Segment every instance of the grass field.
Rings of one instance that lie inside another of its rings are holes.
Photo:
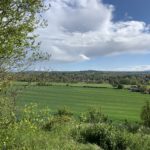
[[[94,88],[72,87],[62,86],[56,85],[58,86],[33,86],[29,87],[22,92],[18,97],[17,103],[19,107],[31,103],[35,103],[39,104],[40,107],[50,107],[52,111],[63,106],[67,106],[71,108],[75,113],[79,113],[84,111],[90,106],[101,106],[103,112],[109,116],[111,118],[116,120],[120,120],[127,119],[133,121],[139,120],[140,112],[142,107],[146,100],[150,100],[150,95],[146,95],[138,93],[133,93],[126,90],[120,90],[109,88]]]

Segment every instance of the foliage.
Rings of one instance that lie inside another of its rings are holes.
[[[72,113],[71,111],[68,107],[64,106],[64,107],[58,109],[56,113],[54,114],[57,116],[61,116],[59,117],[63,116],[67,116],[71,117],[73,115],[73,111]]]
[[[90,125],[84,124],[80,124],[82,125],[77,126],[77,128],[72,131],[72,135],[78,142],[85,143],[97,144],[98,145],[105,150],[124,150],[129,149],[142,150],[147,150],[149,149],[150,141],[150,137],[142,136],[138,134],[132,134],[125,131],[124,129],[120,130],[115,127],[111,125],[105,124],[88,124]]]
[[[59,127],[63,127],[63,125],[67,124],[65,123],[70,123],[72,121],[70,117],[66,116],[61,116],[57,117],[59,116],[55,117],[57,116],[54,117],[43,125],[43,129],[47,131],[51,131]]]
[[[141,124],[138,122],[130,122],[127,120],[125,120],[125,121],[118,125],[116,126],[121,129],[122,129],[122,128],[128,131],[128,132],[135,133],[139,131],[141,127]]]
[[[51,110],[48,108],[43,109],[39,109],[38,105],[36,104],[31,103],[30,105],[25,105],[24,109],[22,110],[23,111],[18,113],[22,115],[20,117],[24,120],[26,120],[32,123],[40,126],[40,125],[45,123],[49,121],[49,119],[50,121],[52,117],[51,114]]]
[[[86,144],[77,144],[70,136],[70,129],[74,127],[74,122],[70,122],[67,124],[63,124],[66,116],[58,116],[50,114],[50,111],[46,109],[40,110],[38,109],[37,105],[33,104],[27,106],[19,113],[23,114],[19,118],[19,120],[15,120],[13,123],[9,124],[9,128],[4,128],[0,130],[0,149],[9,149],[22,150],[26,149],[31,150],[51,149],[66,150],[71,149],[69,150],[76,149],[82,150],[86,149],[89,150],[93,150],[100,149],[98,146],[90,144],[84,145]],[[52,120],[57,120],[54,124],[56,125],[54,129],[53,127],[50,133],[42,127],[47,123]]]
[[[17,81],[24,81],[37,82],[41,81],[64,83],[98,83],[96,84],[108,83],[114,86],[115,87],[117,87],[118,84],[127,85],[139,85],[137,84],[145,85],[149,85],[150,77],[150,76],[149,72],[138,73],[134,72],[111,72],[93,71],[88,71],[70,72],[59,72],[55,71],[51,72],[37,72],[31,71],[33,72],[20,72],[15,74],[16,77],[17,75]]]
[[[35,84],[38,86],[49,86],[48,82],[39,82]]]
[[[123,89],[125,87],[121,84],[120,84],[116,87],[119,89]]]
[[[23,110],[19,112],[20,115],[17,120],[15,119],[6,127],[0,129],[0,149],[9,149],[22,150],[26,149],[31,150],[52,149],[63,150],[77,150],[75,149],[82,150],[101,150],[102,148],[105,150],[109,149],[116,150],[132,149],[139,150],[148,150],[150,143],[150,136],[145,134],[141,130],[141,132],[130,133],[124,128],[119,128],[111,123],[107,122],[108,123],[102,122],[104,123],[81,122],[75,117],[69,115],[65,113],[61,113],[59,116],[58,113],[52,114],[49,109],[41,109],[35,104],[30,104],[32,105],[25,106]],[[1,122],[5,122],[5,120],[1,120]],[[49,124],[51,126],[45,126]],[[94,113],[95,115],[95,110]]]
[[[148,127],[150,127],[150,105],[148,100],[143,107],[142,110],[141,114],[141,118],[143,122],[144,125]]]
[[[68,109],[70,108],[64,107],[63,108],[59,108],[57,111],[54,115],[55,116],[50,119],[52,120],[49,120],[45,125],[44,123],[43,129],[50,131],[55,128],[59,126],[63,126],[64,124],[69,123],[74,120],[72,119],[73,113]]]
[[[20,125],[25,124],[28,120],[30,126],[31,121],[26,119],[24,115],[24,120],[22,120],[18,123],[16,120],[16,107],[15,102],[16,92],[13,91],[7,98],[7,90],[10,86],[10,80],[13,80],[9,76],[13,75],[7,72],[7,71],[12,69],[13,67],[20,66],[25,63],[29,63],[33,60],[38,59],[39,53],[37,54],[40,43],[35,41],[36,35],[32,33],[37,27],[46,25],[44,20],[41,19],[42,13],[49,8],[45,5],[44,0],[1,0],[0,3],[0,149],[17,149],[17,143],[14,138],[17,132],[15,129],[20,127]],[[26,57],[24,57],[28,55],[33,56],[29,59]],[[22,147],[26,150],[27,148]],[[10,146],[7,146],[7,142],[8,144]],[[13,148],[14,145],[16,148]],[[28,132],[28,126],[27,129]]]
[[[11,100],[5,97],[4,99],[4,97],[0,97],[0,129],[3,128],[7,128],[9,125],[10,124],[14,122],[15,120],[15,114],[14,105]]]
[[[9,67],[17,64],[17,62],[19,66],[21,64],[23,59],[27,54],[30,49],[30,53],[31,55],[31,50],[35,51],[39,46],[39,42],[38,45],[35,41],[36,35],[33,34],[33,31],[40,25],[46,21],[44,19],[43,22],[40,16],[41,16],[43,12],[47,9],[47,7],[44,3],[44,0],[16,0],[1,0],[0,3],[0,69]]]
[[[103,114],[100,107],[90,107],[86,113],[82,113],[80,117],[80,121],[82,122],[91,123],[96,123],[107,122],[108,121],[108,117]]]

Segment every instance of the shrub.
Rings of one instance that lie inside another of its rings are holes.
[[[78,120],[74,121],[72,117],[72,113],[64,108],[59,110],[55,115],[52,115],[49,110],[45,109],[40,109],[35,105],[32,104],[24,108],[22,116],[18,120],[14,119],[9,125],[4,127],[0,126],[0,149],[13,149],[17,150],[24,149],[33,150],[50,149],[65,150],[69,149],[88,150],[97,150],[102,148],[105,150],[123,150],[127,149],[140,150],[148,150],[150,146],[150,136],[143,133],[148,131],[146,127],[140,128],[141,132],[134,134],[129,132],[122,127],[121,129],[108,122],[104,124],[105,120],[103,120],[104,115],[102,114],[100,109],[91,109],[87,114],[86,118],[89,118],[84,122],[77,122]],[[1,101],[1,104],[3,104],[4,101]],[[46,132],[50,130],[52,132]],[[2,105],[3,107],[6,105]],[[8,119],[12,117],[8,117]]]
[[[116,87],[119,89],[124,89],[124,86],[121,84],[120,84]]]
[[[144,125],[148,127],[150,127],[150,105],[148,101],[147,101],[145,105],[143,107],[141,113],[141,120],[142,120]]]
[[[62,127],[64,127],[62,126],[71,121],[71,118],[67,116],[56,116],[54,117],[46,123],[43,125],[43,129],[48,131],[52,131],[52,129]]]
[[[95,107],[90,107],[87,112],[80,115],[80,121],[83,122],[90,123],[94,123],[107,122],[108,121],[108,117],[103,114],[100,107],[99,108]]]
[[[73,114],[68,107],[62,107],[64,108],[59,108],[52,118],[47,122],[44,124],[43,129],[46,130],[50,131],[56,127],[62,126],[62,125],[66,124],[66,123],[71,121],[72,119]]]
[[[128,132],[124,130],[120,130],[112,125],[106,124],[103,123],[103,124],[85,125],[83,124],[79,126],[72,131],[72,136],[80,143],[88,143],[95,144],[99,146],[105,150],[125,150],[129,149],[142,150],[147,150],[149,149],[150,141],[150,137],[148,136],[144,136],[141,134],[136,134],[128,133]]]
[[[15,121],[15,109],[14,104],[12,100],[6,97],[0,97],[0,128],[5,127],[3,128],[7,128],[7,126]]]
[[[129,132],[133,133],[137,133],[140,127],[140,124],[137,122],[134,123],[133,121],[132,123],[127,121],[126,119],[123,123],[122,122],[120,126],[119,124],[120,129],[125,129]]]
[[[105,124],[98,124],[96,125],[92,125],[81,127],[79,130],[79,138],[77,139],[79,142],[88,143],[96,144],[100,146],[102,148],[106,150],[113,150],[111,149],[120,150],[124,150],[126,149],[128,145],[128,141],[127,140],[123,135],[121,132],[117,132],[113,127]]]
[[[51,120],[52,116],[51,114],[51,110],[48,108],[43,109],[39,109],[37,104],[34,104],[32,103],[28,105],[25,105],[24,109],[20,112],[18,113],[22,114],[20,116],[21,120],[25,120],[37,125],[40,127],[44,126],[42,125],[44,124],[50,120]]]
[[[71,111],[68,107],[64,106],[64,107],[58,109],[56,113],[54,114],[57,116],[69,116],[69,117],[73,116],[73,113]]]

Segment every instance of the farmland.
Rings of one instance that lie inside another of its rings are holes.
[[[22,91],[22,93],[18,96],[17,103],[18,106],[23,106],[26,104],[33,103],[37,103],[41,107],[48,107],[53,111],[63,106],[68,106],[75,114],[79,114],[79,113],[84,111],[90,106],[99,106],[103,109],[101,110],[112,119],[117,120],[122,120],[127,119],[131,121],[137,121],[141,118],[140,117],[141,108],[145,102],[146,100],[150,101],[150,99],[149,95],[147,95],[139,93],[134,93],[130,92],[127,90],[122,90],[114,89],[108,86],[107,88],[102,86],[100,87],[102,88],[87,88],[75,85],[71,86],[72,87],[59,84],[51,86],[31,86]]]
[[[121,2],[105,0],[0,0],[0,150],[150,150],[150,49],[150,26],[148,1],[137,2],[131,1]]]

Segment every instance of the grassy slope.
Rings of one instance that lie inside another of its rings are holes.
[[[18,97],[18,106],[23,106],[24,104],[33,103],[37,103],[42,107],[48,106],[49,107],[53,110],[57,110],[56,109],[65,105],[70,107],[75,113],[78,113],[84,111],[87,107],[92,105],[97,106],[101,106],[103,112],[113,119],[121,120],[124,119],[134,120],[138,120],[142,105],[143,105],[146,100],[150,100],[150,95],[145,95],[138,93],[133,93],[126,90],[120,90],[108,88],[88,88],[78,87],[56,86],[46,86],[48,87],[40,86],[32,86],[28,88]]]

